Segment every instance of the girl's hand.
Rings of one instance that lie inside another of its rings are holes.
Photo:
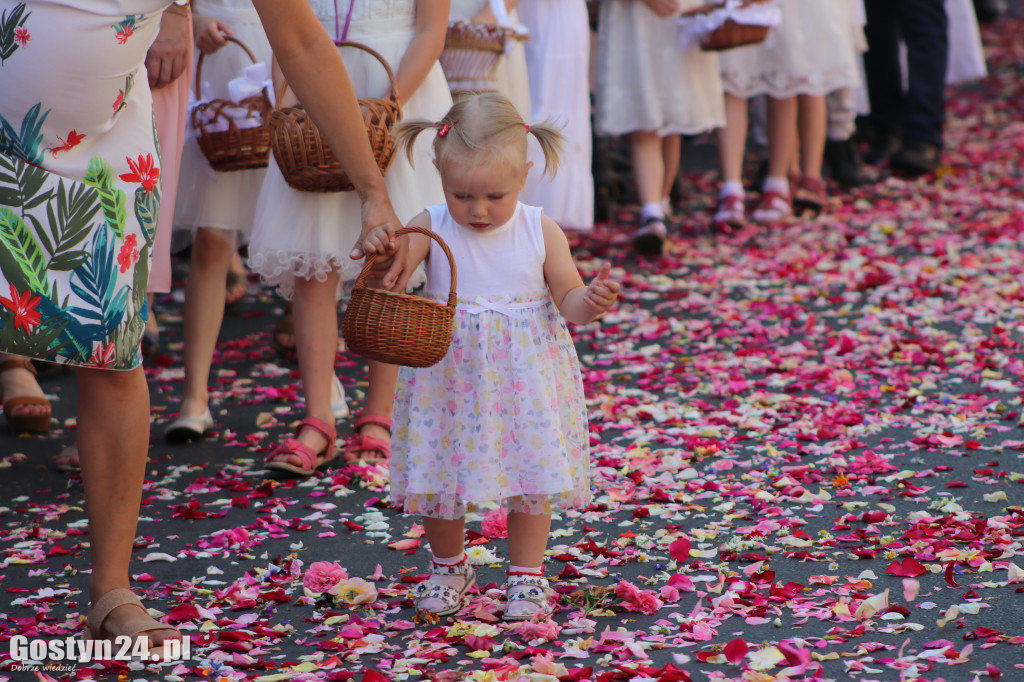
[[[218,19],[201,15],[193,15],[193,22],[196,47],[204,54],[209,55],[215,53],[227,44],[227,37],[233,36],[231,29],[226,23]]]
[[[401,224],[394,212],[385,190],[383,193],[363,198],[362,205],[362,234],[350,254],[350,259],[357,260],[371,254],[375,256],[371,276],[376,280],[380,280],[384,288],[394,291],[403,290],[413,271],[407,264],[408,237],[396,237],[396,231]]]
[[[682,6],[680,0],[643,0],[650,10],[662,18],[670,17],[680,13],[682,10]]]
[[[606,261],[597,275],[587,287],[583,297],[585,303],[600,314],[608,310],[616,302],[621,287],[619,283],[610,279],[611,265]]]

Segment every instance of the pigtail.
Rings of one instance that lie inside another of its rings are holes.
[[[414,143],[419,134],[430,129],[437,129],[441,124],[435,123],[425,119],[413,119],[411,120],[404,120],[399,122],[393,126],[391,131],[396,140],[397,149],[400,152],[404,151],[411,165],[413,164],[413,155]]]
[[[532,133],[539,144],[545,160],[545,167],[542,176],[546,174],[553,178],[558,170],[566,139],[559,128],[546,122],[526,126],[526,133]]]

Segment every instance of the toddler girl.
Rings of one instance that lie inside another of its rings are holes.
[[[588,428],[578,359],[563,318],[578,324],[590,322],[609,309],[618,296],[619,284],[610,280],[608,263],[588,287],[580,278],[561,227],[539,209],[517,202],[532,164],[527,162],[527,134],[532,133],[543,151],[548,171],[555,172],[563,136],[549,124],[526,125],[509,100],[495,92],[461,99],[440,122],[408,121],[395,126],[400,147],[409,148],[421,131],[437,129],[433,149],[446,203],[428,207],[408,224],[431,229],[449,244],[457,266],[459,299],[452,348],[438,365],[422,369],[401,368],[395,406],[394,454],[392,464],[392,499],[409,513],[420,513],[433,555],[432,576],[415,589],[416,608],[442,615],[455,613],[476,578],[463,550],[466,507],[494,501],[508,509],[510,567],[507,572],[505,620],[525,620],[547,610],[547,583],[543,576],[543,559],[554,509],[584,507],[588,502]],[[410,240],[408,269],[426,259],[426,296],[446,301],[450,284],[449,262],[434,240],[415,233]]]

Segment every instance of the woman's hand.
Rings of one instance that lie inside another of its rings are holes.
[[[605,262],[598,274],[587,287],[583,297],[583,302],[595,311],[598,316],[606,311],[616,302],[621,287],[619,283],[610,279],[610,273],[611,267],[609,263]]]
[[[396,231],[401,225],[385,193],[384,197],[364,197],[362,203],[362,218],[363,230],[349,257],[356,261],[372,254],[375,258],[371,271],[371,277],[381,281],[383,288],[395,291],[402,291],[412,274],[412,269],[408,265],[406,255],[408,248],[408,237],[396,237]]]
[[[145,64],[151,89],[159,89],[171,84],[189,67],[189,49],[188,30],[190,19],[189,14],[177,11],[177,6],[163,12],[158,35],[147,53]]]
[[[209,55],[215,53],[227,44],[227,38],[233,36],[231,29],[224,21],[215,18],[197,14],[193,16],[193,24],[196,47],[204,54]]]
[[[680,0],[643,0],[650,10],[662,18],[667,18],[680,13],[683,9]]]

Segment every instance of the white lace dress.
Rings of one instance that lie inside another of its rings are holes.
[[[836,89],[859,86],[858,59],[858,35],[862,30],[851,18],[849,3],[832,0],[781,0],[782,24],[772,29],[763,43],[721,52],[720,59],[723,85],[726,92],[734,96],[746,98],[763,95],[781,99],[798,95],[826,95]]]
[[[295,277],[324,281],[332,269],[342,273],[336,297],[342,298],[345,281],[354,280],[361,268],[361,261],[352,261],[348,255],[361,232],[361,204],[355,192],[311,193],[299,191],[289,187],[273,159],[267,171],[256,209],[256,224],[249,247],[249,267],[287,298],[292,297]],[[416,4],[413,0],[355,0],[347,39],[368,45],[385,57],[396,72],[414,35]],[[398,218],[405,223],[428,205],[443,201],[440,179],[431,161],[432,135],[420,135],[416,142],[413,167],[404,154],[397,154],[385,177],[389,194]],[[402,106],[403,117],[438,120],[451,108],[452,99],[440,65],[435,63],[424,82]],[[366,53],[352,48],[339,48],[358,96],[380,96],[388,92],[390,84],[379,62]],[[331,0],[310,0],[328,33],[335,34],[335,3]],[[342,25],[349,6],[347,0],[337,0]]]
[[[423,369],[401,368],[395,402],[391,466],[391,497],[408,512],[439,518],[461,518],[472,505],[496,502],[512,511],[534,514],[550,513],[556,509],[585,507],[589,502],[589,436],[580,369],[570,333],[547,288],[543,273],[545,253],[541,223],[542,209],[520,204],[508,224],[489,233],[475,233],[454,223],[445,204],[429,207],[432,228],[451,248],[457,267],[458,306],[451,349],[438,365]],[[446,302],[451,279],[448,260],[434,241],[427,262],[427,295]]]
[[[199,148],[190,124],[186,132],[175,212],[173,246],[179,248],[189,243],[198,227],[224,230],[232,240],[237,236],[246,242],[253,228],[255,209],[266,169],[219,172],[213,169]],[[272,52],[258,15],[249,0],[195,0],[194,12],[225,21],[234,36],[252,50],[257,60],[265,63],[269,75],[272,58]],[[244,69],[252,63],[244,50],[236,44],[230,43],[216,53],[203,58],[201,77],[208,85],[213,98],[228,99],[228,81],[243,75]],[[200,54],[197,50],[195,59],[197,66]],[[194,75],[192,84],[198,83]]]
[[[680,46],[679,31],[676,17],[661,18],[639,0],[606,0],[601,3],[595,61],[596,85],[595,126],[598,132],[609,135],[620,135],[638,131],[657,131],[663,135],[680,134],[695,134],[724,125],[724,103],[717,54],[696,49],[683,50]],[[699,0],[684,0],[684,10],[704,4]]]
[[[544,175],[544,158],[536,141],[529,137],[530,159],[534,163],[521,197],[525,203],[544,207],[546,213],[565,229],[590,230],[594,221],[594,184],[591,170],[592,152],[589,82],[590,29],[584,0],[525,0],[517,6],[520,19],[533,36],[525,44],[533,122],[548,120],[562,127],[567,140],[559,171],[555,176]]]

